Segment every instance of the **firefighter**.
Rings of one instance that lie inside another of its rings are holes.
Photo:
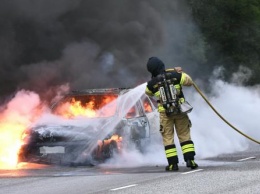
[[[168,162],[168,166],[166,166],[166,171],[176,171],[179,169],[178,164],[178,158],[176,146],[174,142],[174,127],[180,143],[186,166],[192,169],[196,169],[198,166],[194,160],[195,153],[194,144],[191,138],[190,131],[191,126],[191,122],[187,114],[187,113],[181,111],[181,104],[185,102],[185,99],[182,90],[182,86],[191,86],[193,82],[190,76],[182,71],[181,67],[177,67],[172,69],[165,69],[165,65],[159,58],[155,57],[150,57],[147,63],[147,70],[151,73],[152,77],[150,81],[147,82],[145,93],[149,96],[154,96],[158,103],[158,110],[160,117],[160,132],[162,136],[165,150],[166,157]],[[166,94],[169,94],[169,91],[163,91],[170,88],[164,88],[162,83],[168,76],[170,81],[171,80],[173,87],[176,92],[176,95],[172,95],[177,102],[171,101],[170,106],[167,103],[166,98]]]

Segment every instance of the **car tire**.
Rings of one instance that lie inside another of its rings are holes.
[[[111,141],[107,147],[106,147],[104,151],[105,159],[112,158],[117,152],[118,154],[119,149],[118,151],[117,142],[115,141]]]

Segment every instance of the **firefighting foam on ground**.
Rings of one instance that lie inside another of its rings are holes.
[[[0,116],[1,121],[0,128],[1,137],[0,146],[0,169],[11,169],[20,168],[17,164],[17,156],[19,149],[22,144],[22,136],[24,131],[27,127],[36,123],[38,124],[45,122],[62,124],[71,122],[78,125],[86,124],[84,119],[80,119],[75,121],[67,121],[68,113],[62,118],[52,115],[47,108],[42,106],[39,97],[36,93],[27,91],[19,91],[3,108]],[[245,138],[238,134],[223,123],[209,108],[192,87],[186,90],[186,99],[193,105],[194,109],[190,116],[193,124],[192,129],[193,136],[196,143],[197,153],[196,158],[203,159],[216,156],[220,154],[231,153],[247,149],[250,142]],[[254,126],[258,126],[258,119],[250,119],[252,115],[258,115],[256,107],[260,107],[260,94],[259,87],[246,88],[241,86],[226,83],[220,80],[216,80],[215,84],[212,85],[213,97],[209,98],[211,101],[223,115],[242,130],[256,139],[260,138],[258,131]],[[148,164],[166,164],[163,149],[161,142],[160,136],[155,135],[152,139],[151,145],[147,148],[145,153],[141,154],[134,149],[130,150],[122,150],[121,157],[115,157],[107,161],[105,165],[120,166],[138,166]],[[123,96],[123,98],[129,98],[129,96],[135,96],[134,100],[140,98],[146,85],[144,83],[131,91],[128,95]],[[74,105],[69,115],[72,116],[73,111],[84,116],[87,112],[82,110],[81,106],[75,102],[77,110]],[[98,139],[103,139],[110,131],[108,130],[103,133],[99,133]],[[119,136],[113,136],[113,139],[119,142],[122,140]],[[106,130],[112,128],[117,124],[115,120]],[[97,141],[95,139],[92,146],[96,145]],[[91,123],[92,126],[99,125],[96,123]],[[133,104],[129,104],[128,109],[130,109]],[[93,117],[94,112],[89,112]],[[236,114],[239,109],[240,114]],[[106,99],[110,102],[111,98]],[[82,159],[82,155],[78,159]],[[93,150],[93,147],[88,148]]]

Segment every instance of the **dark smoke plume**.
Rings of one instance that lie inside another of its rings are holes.
[[[192,49],[192,45],[201,46],[194,35],[195,26],[193,26],[189,16],[189,11],[181,0],[166,0],[162,1],[152,0],[117,0],[113,1],[97,0],[2,0],[0,4],[0,88],[0,95],[9,95],[21,89],[26,89],[35,91],[43,97],[50,97],[59,85],[69,84],[72,89],[115,87],[133,87],[146,81],[150,76],[146,69],[146,62],[149,56],[155,55],[162,58],[165,62],[175,66],[180,65],[191,71],[192,65],[196,65],[196,60],[191,56],[203,55],[202,49]]]

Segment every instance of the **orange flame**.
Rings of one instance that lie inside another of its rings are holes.
[[[112,102],[116,99],[116,96],[102,96],[102,99],[99,99],[97,103],[97,101],[95,97],[94,97],[88,102],[84,103],[81,101],[74,98],[72,98],[70,102],[66,102],[60,105],[55,111],[55,113],[62,116],[66,118],[72,118],[78,116],[82,116],[91,118],[96,117],[102,117],[102,116],[106,117],[111,116],[115,113],[116,109],[116,105]]]
[[[42,108],[39,108],[40,100],[37,94],[31,92],[23,91],[19,91],[16,95],[7,105],[3,112],[0,113],[0,169],[15,169],[18,161],[18,155],[20,148],[23,143],[22,139],[22,135],[24,131],[28,125],[35,121],[42,112]]]
[[[96,153],[99,158],[102,154],[102,151],[104,147],[109,145],[112,141],[116,142],[116,145],[119,152],[122,150],[122,145],[123,137],[118,135],[119,134],[115,134],[111,136],[110,139],[100,140],[98,140],[97,145],[98,146],[96,150]]]
[[[17,154],[22,144],[21,135],[25,128],[26,127],[20,124],[8,123],[2,123],[0,126],[1,131],[0,140],[1,144],[0,149],[0,169],[9,168],[14,168],[16,165],[18,160],[18,156]]]
[[[145,101],[143,102],[145,103],[143,103],[145,111],[148,113],[152,112],[152,108],[149,102]]]

